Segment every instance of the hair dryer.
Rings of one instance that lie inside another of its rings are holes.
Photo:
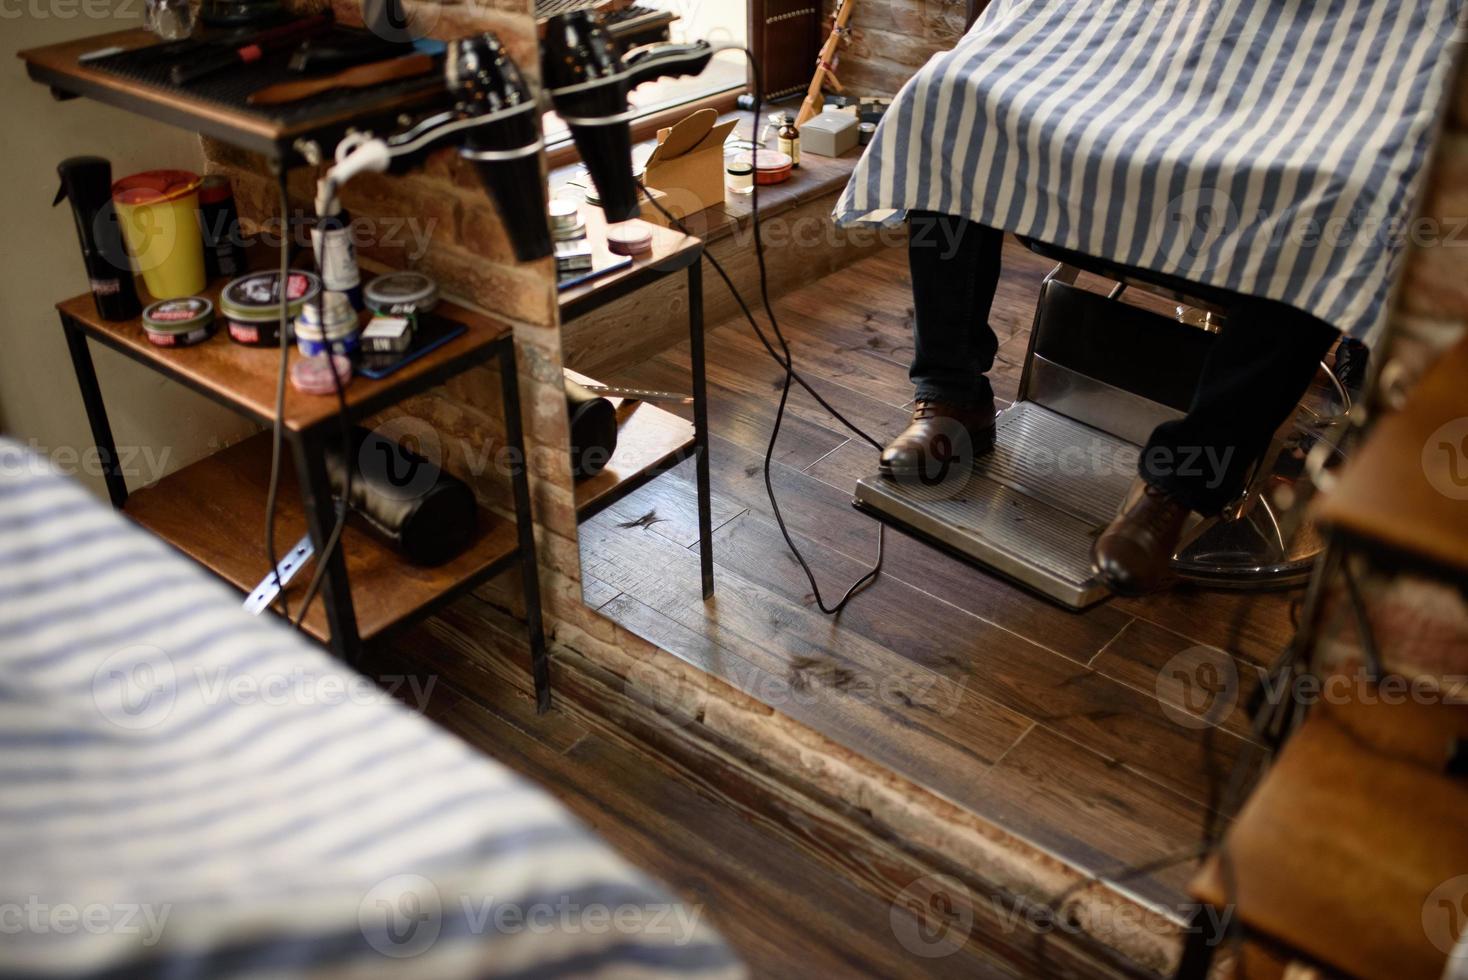
[[[543,81],[557,112],[568,125],[592,179],[609,222],[621,222],[640,216],[639,192],[632,171],[632,147],[628,93],[639,84],[658,78],[698,75],[706,69],[715,51],[706,40],[690,44],[662,43],[632,49],[623,57],[598,14],[585,9],[558,15],[547,20],[542,48]]]
[[[426,118],[402,133],[383,140],[364,133],[349,136],[337,146],[337,161],[318,187],[317,211],[323,217],[339,212],[338,189],[361,172],[405,171],[420,164],[430,151],[445,145],[458,145],[461,157],[473,163],[484,186],[494,200],[520,262],[541,259],[553,254],[540,156],[543,145],[539,123],[539,106],[515,63],[494,34],[487,32],[449,44],[445,64],[445,82],[456,103],[451,110]]]

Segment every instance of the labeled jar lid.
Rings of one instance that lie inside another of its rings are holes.
[[[399,272],[380,276],[365,286],[364,297],[367,304],[374,312],[392,316],[413,315],[431,311],[439,300],[439,288],[437,283],[428,276],[415,272]]]
[[[201,297],[190,297],[162,301],[152,304],[143,312],[143,325],[150,341],[159,346],[189,346],[203,341],[212,336],[214,329],[214,306],[209,300]]]
[[[233,321],[245,323],[263,323],[280,319],[280,275],[277,271],[255,273],[235,279],[225,286],[220,295],[219,310]],[[313,273],[305,271],[291,271],[287,281],[286,295],[289,316],[296,317],[308,302],[314,299],[321,289],[320,279]]]

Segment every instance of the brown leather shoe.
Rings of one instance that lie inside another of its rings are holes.
[[[1172,578],[1170,563],[1193,512],[1165,492],[1139,480],[1133,487],[1121,512],[1095,541],[1092,551],[1093,574],[1113,593],[1131,597],[1149,594],[1171,584]]]
[[[945,464],[949,464],[956,458],[968,463],[992,450],[995,439],[995,407],[991,399],[980,406],[965,406],[935,401],[916,401],[911,424],[886,447],[880,458],[880,471],[883,476],[894,479],[946,479]],[[955,444],[966,434],[972,449]]]

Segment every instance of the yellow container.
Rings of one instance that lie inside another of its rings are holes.
[[[197,218],[199,189],[203,178],[190,172],[174,170],[156,170],[125,177],[113,184],[112,191],[115,207],[129,251],[153,299],[164,300],[193,296],[201,292],[206,284],[202,239]]]

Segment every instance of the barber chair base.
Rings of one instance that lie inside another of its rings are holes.
[[[998,416],[996,449],[976,462],[967,480],[932,485],[873,476],[858,482],[853,505],[862,511],[1072,609],[1085,609],[1110,594],[1091,572],[1091,544],[1117,513],[1134,479],[1140,446],[1031,402],[1018,402]],[[1285,540],[1268,500],[1255,499],[1237,520],[1216,520],[1190,536],[1172,563],[1179,579],[1218,588],[1260,589],[1289,587],[1304,581],[1321,544],[1310,527]]]

